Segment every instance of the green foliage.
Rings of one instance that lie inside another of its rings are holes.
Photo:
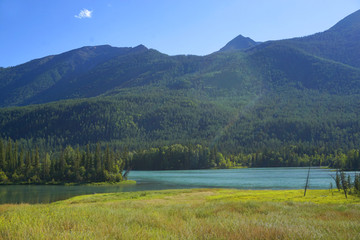
[[[360,194],[360,174],[355,174],[354,179],[354,187],[355,191],[359,196]]]
[[[65,183],[69,182],[74,183],[99,182],[119,182],[123,180],[122,173],[125,165],[124,163],[128,159],[122,159],[123,153],[115,151],[107,146],[105,150],[101,149],[98,143],[95,151],[91,151],[89,146],[81,152],[79,148],[73,149],[70,145],[59,152],[51,154],[40,149],[36,146],[24,153],[18,154],[18,147],[12,148],[18,144],[15,141],[15,145],[10,138],[5,146],[5,154],[9,157],[7,165],[0,168],[0,184],[13,183],[54,183]],[[93,163],[96,162],[96,172]],[[21,163],[16,165],[12,163]],[[8,153],[15,153],[11,155]]]
[[[355,173],[352,179],[350,175],[351,174],[347,174],[342,170],[337,170],[335,178],[334,176],[333,178],[336,184],[337,189],[340,191],[342,190],[346,198],[348,198],[348,194],[355,194],[360,195],[360,174]]]
[[[184,145],[180,144],[164,145],[159,147],[130,149],[117,142],[91,144],[73,147],[69,145],[56,151],[49,152],[48,148],[55,150],[50,146],[42,145],[41,147],[23,139],[15,142],[9,138],[6,144],[4,140],[0,139],[3,145],[4,155],[8,157],[7,164],[0,168],[4,175],[2,182],[29,183],[64,182],[85,182],[120,181],[125,178],[122,173],[124,168],[138,170],[170,170],[193,169],[220,168],[247,167],[301,167],[308,166],[310,161],[314,166],[325,166],[350,170],[359,170],[360,161],[359,150],[352,149],[344,153],[342,151],[322,148],[318,149],[307,146],[284,146],[276,150],[270,147],[251,153],[244,151],[237,152],[220,150],[218,146],[210,147],[199,144],[190,144]],[[343,189],[344,184],[347,180],[336,174],[336,185],[339,190]],[[351,186],[357,186],[356,180]]]
[[[2,171],[0,171],[0,183],[7,183],[8,182],[8,178],[4,172]]]
[[[138,170],[162,170],[216,168],[249,167],[303,167],[308,166],[311,161],[313,166],[327,166],[337,168],[341,165],[349,166],[360,162],[360,158],[354,159],[348,157],[340,151],[324,153],[319,154],[316,150],[312,155],[307,155],[310,149],[303,149],[294,147],[285,147],[278,151],[266,149],[262,152],[250,153],[238,153],[234,154],[226,152],[222,153],[215,148],[210,148],[200,145],[192,145],[184,146],[180,144],[165,146],[158,148],[152,148],[147,150],[133,151],[129,165]],[[337,186],[341,186],[340,177],[337,182]],[[353,152],[359,150],[350,150],[349,153]],[[359,168],[352,168],[352,170],[359,170]],[[341,158],[343,162],[338,162]]]
[[[328,31],[304,38],[262,43],[243,51],[221,51],[203,57],[191,56],[169,56],[142,46],[131,48],[115,48],[108,46],[86,47],[58,55],[35,60],[15,67],[0,70],[0,106],[6,107],[0,109],[0,137],[18,139],[13,143],[0,142],[0,168],[10,172],[24,168],[22,174],[18,173],[13,177],[30,179],[35,174],[42,179],[57,174],[60,180],[69,175],[73,179],[110,179],[116,161],[108,149],[126,145],[129,152],[135,151],[133,164],[143,169],[186,169],[216,167],[226,168],[236,166],[240,158],[243,166],[304,166],[310,159],[321,165],[345,169],[359,169],[360,123],[360,73],[358,53],[360,48],[356,37],[360,30],[358,12],[345,19]],[[47,151],[52,163],[52,152],[57,154],[59,170],[44,157]],[[83,156],[81,149],[87,144],[92,147]],[[255,42],[239,37],[252,46]],[[175,161],[169,158],[168,153],[174,154]],[[144,160],[141,154],[145,155],[150,160]],[[47,103],[38,105],[28,105],[33,103]],[[100,141],[102,146],[93,146]],[[188,159],[184,163],[178,159]],[[72,151],[66,146],[72,146]],[[26,105],[22,107],[8,107]]]
[[[360,33],[360,11],[356,11],[356,12],[348,16],[344,19],[339,22],[334,26],[328,30],[324,32],[301,38],[297,38],[283,41],[284,43],[289,44],[296,47],[320,57],[329,59],[359,68],[360,66],[360,61],[356,53],[360,51],[360,46],[358,43],[358,37]]]

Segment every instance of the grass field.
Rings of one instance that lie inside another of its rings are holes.
[[[42,204],[32,205],[26,204],[14,205],[8,204],[0,205],[0,239],[360,239],[360,198],[349,196],[348,200],[340,192],[325,190],[310,190],[304,199],[302,190],[282,190],[278,191],[258,190],[191,189],[189,190],[175,190],[122,193],[100,194],[81,196],[50,204]]]

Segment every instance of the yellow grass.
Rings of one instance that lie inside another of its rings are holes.
[[[0,205],[0,239],[360,239],[360,203],[358,198],[351,196],[347,200],[342,193],[335,191],[331,192],[327,190],[310,190],[306,198],[302,197],[303,191],[294,190],[268,191],[225,190],[221,189],[194,189],[190,190],[173,190],[126,193],[96,194],[76,197],[63,201],[50,204],[26,205]]]

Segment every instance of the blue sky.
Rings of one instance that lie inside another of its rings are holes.
[[[360,8],[360,0],[218,0],[46,0],[0,0],[0,66],[5,67],[18,65],[33,59],[60,53],[83,46],[108,44],[118,47],[132,47],[141,44],[170,55],[185,54],[206,55],[218,50],[239,34],[249,37],[257,41],[275,40],[308,35],[328,29],[340,20]]]

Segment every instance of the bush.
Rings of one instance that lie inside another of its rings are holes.
[[[4,172],[2,171],[0,171],[0,183],[7,183],[8,182],[8,178]]]

